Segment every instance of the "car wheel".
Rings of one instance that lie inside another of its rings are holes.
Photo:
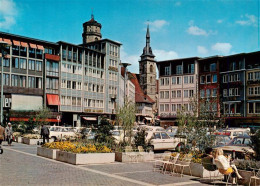
[[[51,139],[55,142],[57,139],[55,136],[52,136]]]

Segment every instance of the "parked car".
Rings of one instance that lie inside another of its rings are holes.
[[[215,133],[215,134],[220,135],[226,135],[230,137],[232,139],[236,137],[237,136],[248,136],[250,132],[250,129],[248,128],[230,128],[226,129],[222,129]]]
[[[180,146],[184,146],[186,139],[176,137],[172,138],[164,131],[148,131],[147,133],[146,140],[149,141],[150,141],[151,147],[154,150],[174,150],[178,147]]]
[[[221,147],[226,145],[230,143],[231,139],[229,136],[225,135],[212,135],[215,140],[214,139],[213,146],[216,147]]]
[[[68,137],[76,137],[76,133],[75,133],[73,128],[72,127],[68,127],[54,126],[49,126],[50,135],[49,136],[51,139],[52,137],[54,141],[67,138]]]
[[[87,139],[91,140],[95,139],[95,137],[96,133],[94,132],[93,131],[91,128],[85,128],[81,130],[82,139]]]
[[[236,137],[228,144],[224,146],[217,148],[222,148],[222,149],[225,153],[232,154],[234,159],[236,157],[239,158],[244,158],[245,152],[252,153],[254,153],[254,150],[249,146],[252,144],[251,137],[248,135],[243,135],[245,136],[240,136]]]

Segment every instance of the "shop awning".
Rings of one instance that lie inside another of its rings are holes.
[[[149,117],[145,117],[145,119],[150,121],[151,120],[153,119]]]
[[[10,117],[10,121],[12,122],[13,121],[28,121],[29,119],[30,118],[18,117]],[[58,122],[58,120],[53,118],[47,118],[46,121],[49,122]],[[33,120],[36,121],[35,117]]]
[[[10,39],[4,39],[2,40],[10,45],[12,45],[12,43]]]
[[[34,44],[30,43],[30,47],[33,48],[37,49],[37,48],[36,44]]]
[[[41,50],[44,50],[44,47],[41,45],[37,45],[37,48]]]
[[[82,117],[84,120],[89,121],[97,121],[97,118],[95,117]]]
[[[20,41],[13,40],[13,44],[17,46],[20,46]]]
[[[28,43],[24,42],[21,42],[21,46],[26,47],[28,47]]]
[[[47,94],[47,101],[48,105],[60,105],[59,96],[57,95],[51,94]]]

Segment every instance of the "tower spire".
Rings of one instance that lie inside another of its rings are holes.
[[[94,20],[93,8],[90,9],[92,9],[91,18],[92,19]]]
[[[149,23],[148,21],[146,36],[146,46],[144,47],[142,56],[148,56],[146,55],[153,57],[154,57],[154,55],[152,51],[152,49],[150,45],[150,34],[149,27]]]

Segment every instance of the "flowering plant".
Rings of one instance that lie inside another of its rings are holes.
[[[40,139],[41,136],[38,134],[26,134],[22,137],[26,138],[33,139]]]
[[[52,149],[58,149],[64,151],[76,153],[106,153],[111,152],[111,149],[103,145],[100,145],[88,144],[76,142],[65,141],[63,142],[58,142],[46,143],[42,146],[44,147]]]

